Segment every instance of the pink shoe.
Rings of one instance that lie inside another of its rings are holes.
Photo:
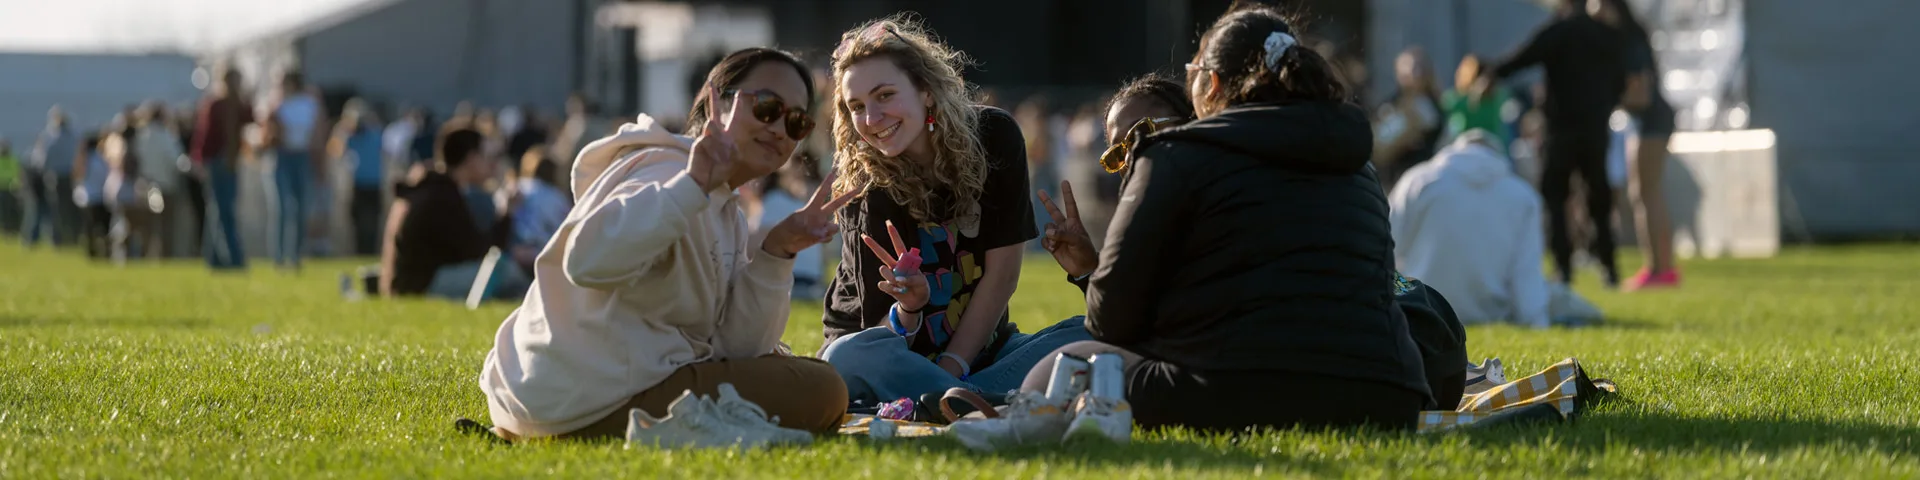
[[[1670,270],[1655,275],[1650,270],[1643,268],[1624,284],[1624,290],[1629,292],[1647,289],[1677,288],[1681,282],[1677,270]]]

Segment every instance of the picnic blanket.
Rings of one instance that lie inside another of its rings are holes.
[[[845,414],[838,434],[845,435],[873,436],[879,438],[912,438],[938,436],[944,433],[947,427],[930,423],[905,421],[879,418],[869,414]],[[876,428],[875,422],[889,424]]]
[[[1476,425],[1541,420],[1569,420],[1600,398],[1617,392],[1617,386],[1608,380],[1590,380],[1575,358],[1567,358],[1533,375],[1504,383],[1485,386],[1484,391],[1470,384],[1467,395],[1462,396],[1458,409],[1421,412],[1418,425],[1419,432],[1434,432]]]
[[[1473,377],[1456,410],[1421,411],[1417,430],[1423,433],[1485,425],[1570,420],[1600,398],[1617,393],[1617,386],[1609,380],[1591,380],[1575,358],[1567,358],[1533,375],[1507,382],[1498,374]],[[846,414],[838,433],[842,435],[873,436],[879,438],[916,438],[942,435],[947,427],[937,424],[880,418],[870,414]],[[1492,359],[1487,364],[1498,364],[1498,359]],[[889,424],[876,427],[876,422]]]

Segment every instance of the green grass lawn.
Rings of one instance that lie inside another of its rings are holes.
[[[1580,287],[1615,320],[1603,327],[1537,332],[1501,326],[1469,329],[1473,357],[1501,356],[1517,378],[1565,357],[1578,357],[1592,375],[1620,383],[1624,400],[1604,404],[1574,424],[1432,435],[1365,432],[1268,432],[1237,436],[1141,434],[1128,446],[1091,445],[976,455],[945,439],[877,443],[857,438],[825,439],[813,446],[756,452],[626,450],[620,443],[501,446],[452,430],[451,416],[487,417],[475,379],[497,326],[514,305],[493,305],[476,312],[434,301],[343,302],[336,278],[350,263],[316,263],[302,276],[284,276],[257,265],[251,274],[213,275],[192,261],[112,269],[69,252],[23,251],[10,240],[0,247],[0,478],[153,477],[439,477],[561,475],[572,477],[1026,478],[1037,477],[1160,478],[1278,476],[1435,477],[1487,476],[1548,478],[1560,474],[1614,477],[1913,477],[1920,474],[1915,440],[1920,415],[1920,250],[1903,246],[1794,249],[1773,260],[1688,262],[1682,291],[1627,295],[1594,291],[1591,275]],[[1085,308],[1049,259],[1029,261],[1012,315],[1029,331]],[[819,346],[819,308],[796,307],[785,339],[803,352]]]

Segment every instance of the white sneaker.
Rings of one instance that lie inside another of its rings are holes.
[[[668,449],[687,448],[728,448],[737,446],[743,449],[762,448],[778,442],[777,435],[769,429],[752,427],[725,411],[737,409],[740,405],[719,406],[710,398],[697,396],[689,389],[669,406],[669,414],[664,418],[654,418],[641,409],[631,409],[628,436],[628,449],[637,444]],[[767,422],[762,415],[761,423]]]
[[[812,434],[801,430],[779,427],[777,417],[769,417],[764,409],[740,396],[734,386],[729,383],[722,383],[717,386],[719,396],[712,401],[720,418],[747,432],[757,432],[764,436],[770,444],[809,444],[813,438]]]
[[[1064,434],[1071,419],[1065,410],[1069,402],[1052,400],[1039,393],[1021,391],[1009,394],[1005,416],[985,419],[962,420],[949,426],[948,433],[970,449],[985,452],[1022,445],[1057,442]]]
[[[1130,404],[1123,399],[1106,399],[1084,394],[1077,403],[1076,410],[1063,441],[1070,442],[1101,438],[1117,443],[1128,443],[1131,437],[1133,420]]]

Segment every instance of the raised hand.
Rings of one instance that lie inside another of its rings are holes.
[[[1077,278],[1093,272],[1098,266],[1098,253],[1089,234],[1082,223],[1069,181],[1061,181],[1061,190],[1065,207],[1064,213],[1044,190],[1037,192],[1051,220],[1044,228],[1043,246],[1070,276]]]
[[[861,192],[859,187],[836,198],[830,198],[833,185],[837,177],[837,172],[828,176],[816,190],[808,202],[769,230],[762,244],[763,251],[784,258],[793,258],[799,251],[830,240],[837,229],[834,219],[834,213],[842,208]]]
[[[706,191],[712,191],[729,181],[733,170],[738,160],[738,150],[728,123],[722,120],[718,106],[722,94],[718,88],[710,86],[706,121],[691,148],[688,175]],[[747,102],[732,101],[729,118],[746,114]]]
[[[903,308],[910,310],[920,310],[929,302],[929,292],[927,280],[915,267],[913,271],[901,270],[899,258],[868,235],[862,234],[862,240],[881,261],[883,265],[880,269],[881,277],[889,279],[878,282],[877,287],[882,291],[895,298],[897,303]],[[904,253],[909,252],[892,221],[887,221],[887,227],[893,246],[892,252]]]

